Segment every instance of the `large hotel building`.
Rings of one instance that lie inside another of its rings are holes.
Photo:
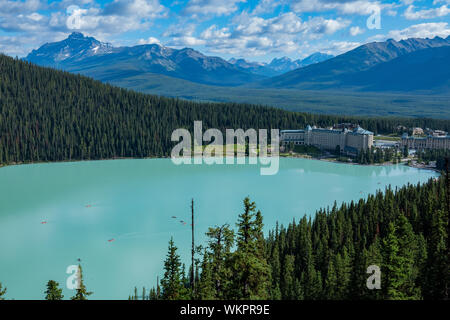
[[[358,154],[361,150],[365,150],[373,146],[373,133],[358,126],[352,130],[346,128],[340,129],[328,129],[312,127],[308,125],[305,130],[281,130],[280,132],[281,144],[285,146],[290,144],[299,145],[311,145],[322,149],[334,151],[339,146],[341,152],[354,155]]]
[[[403,147],[406,146],[410,149],[450,149],[450,136],[448,135],[438,136],[434,136],[430,135],[426,137],[419,137],[409,136],[405,133],[402,137],[401,144]]]

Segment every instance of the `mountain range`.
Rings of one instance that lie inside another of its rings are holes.
[[[343,89],[349,89],[363,91],[436,91],[449,91],[448,80],[450,72],[450,58],[448,48],[450,44],[450,36],[445,39],[438,37],[431,39],[412,38],[399,41],[390,39],[384,42],[376,42],[365,44],[343,54],[319,63],[309,65],[272,78],[260,81],[255,87],[287,88],[304,90]]]
[[[66,39],[58,42],[48,43],[31,52],[25,59],[31,62],[89,76],[99,80],[116,84],[124,84],[129,88],[164,88],[164,92],[170,91],[170,87],[186,87],[186,93],[182,96],[189,96],[189,91],[209,90],[197,85],[205,85],[219,87],[223,86],[304,90],[318,90],[403,92],[448,93],[449,89],[450,59],[449,55],[450,37],[428,39],[414,38],[398,41],[390,39],[384,42],[374,42],[365,44],[335,57],[322,53],[316,53],[304,59],[293,60],[287,57],[275,58],[269,63],[247,61],[243,59],[231,59],[227,61],[219,57],[207,56],[191,48],[175,49],[157,44],[140,45],[129,47],[115,47],[108,43],[101,42],[94,38],[75,32]]]
[[[256,74],[260,74],[266,76],[273,76],[280,75],[287,72],[303,67],[316,63],[324,61],[334,57],[334,56],[323,53],[317,52],[303,59],[293,60],[287,57],[278,58],[274,58],[270,63],[258,62],[249,62],[244,59],[235,59],[233,58],[227,61],[247,71]]]
[[[304,65],[329,58],[330,56],[318,53],[303,60],[297,60],[293,61],[289,58],[275,59],[269,64],[261,64],[254,62],[248,62],[242,59],[233,59],[226,61],[219,57],[207,56],[191,48],[175,49],[156,44],[140,45],[129,47],[114,47],[108,43],[101,42],[94,38],[85,36],[80,33],[74,32],[68,38],[58,42],[48,43],[33,51],[25,59],[29,61],[44,66],[52,67],[90,76],[103,81],[112,81],[138,75],[149,74],[158,74],[204,84],[222,86],[235,86],[254,82],[271,76],[278,75]]]
[[[101,42],[94,38],[85,36],[75,31],[68,38],[58,42],[48,43],[33,51],[25,59],[42,66],[47,66],[87,75],[103,81],[112,81],[134,76],[148,74],[158,74],[202,84],[221,86],[235,86],[249,83],[285,73],[294,69],[329,59],[334,56],[321,53],[316,53],[304,59],[292,60],[286,57],[273,59],[270,63],[249,62],[243,59],[231,59],[227,61],[219,57],[207,56],[191,48],[175,49],[156,44],[140,45],[129,47],[114,47],[108,43]]]
[[[211,57],[189,48],[178,50],[156,44],[142,45],[130,47],[114,47],[110,44],[101,42],[91,37],[86,37],[80,33],[73,33],[66,39],[59,42],[46,44],[30,53],[25,60],[41,65],[53,67],[76,73],[80,73],[104,81],[108,81],[148,73],[159,74],[205,84],[216,85],[237,85],[263,79],[263,76],[250,73],[218,57]]]

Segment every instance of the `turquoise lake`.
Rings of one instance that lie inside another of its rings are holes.
[[[8,289],[6,299],[43,299],[46,282],[51,279],[59,282],[66,300],[75,293],[66,288],[66,267],[76,264],[79,257],[82,261],[85,283],[88,289],[94,292],[91,299],[127,299],[136,285],[140,294],[143,286],[148,288],[156,284],[156,277],[163,275],[163,264],[169,239],[173,238],[185,263],[189,266],[190,244],[190,200],[195,198],[196,226],[196,239],[201,242],[208,227],[228,223],[234,228],[237,215],[242,212],[242,200],[249,195],[263,214],[266,231],[274,227],[277,221],[286,224],[305,215],[313,215],[317,209],[346,201],[356,200],[388,185],[395,187],[411,183],[425,182],[438,173],[401,166],[359,166],[312,160],[281,158],[279,174],[261,177],[258,165],[175,165],[168,159],[118,160],[23,165],[0,168],[0,280]]]

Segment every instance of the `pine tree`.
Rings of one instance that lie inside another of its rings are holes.
[[[286,255],[285,257],[282,284],[282,294],[283,300],[293,300],[297,299],[296,288],[296,280],[294,272],[294,265],[295,257],[292,255]]]
[[[237,226],[238,226],[237,239],[237,249],[233,256],[232,267],[235,277],[233,285],[236,298],[243,299],[268,299],[271,280],[270,282],[270,267],[267,262],[265,257],[264,248],[262,242],[262,231],[263,227],[262,220],[262,216],[260,212],[255,213],[255,204],[248,197],[244,199],[244,212],[239,215]]]
[[[217,296],[215,279],[213,277],[212,265],[213,266],[209,253],[205,250],[203,254],[203,260],[201,266],[202,271],[201,273],[200,280],[197,287],[198,291],[198,295],[199,299],[204,300],[211,300],[216,299]]]
[[[301,285],[303,289],[303,295],[305,300],[317,300],[322,298],[322,278],[320,272],[316,271],[312,259],[307,262],[306,270],[301,274],[301,280],[300,278]]]
[[[271,264],[272,276],[272,280],[271,299],[274,300],[280,300],[282,297],[281,288],[280,290],[281,276],[281,268],[279,251],[278,246],[279,245],[275,244],[271,255],[269,260]],[[295,269],[294,272],[295,274]]]
[[[164,263],[164,269],[165,271],[163,279],[161,281],[162,291],[162,295],[163,299],[168,300],[175,300],[182,299],[186,293],[183,281],[182,275],[180,258],[177,252],[177,248],[174,243],[172,237],[169,242],[169,245],[167,257]]]
[[[93,294],[93,292],[88,292],[84,284],[82,270],[82,268],[80,264],[78,267],[78,289],[77,287],[75,296],[71,297],[71,300],[87,300],[87,297]]]
[[[228,294],[230,283],[230,279],[232,275],[229,264],[231,253],[231,249],[234,243],[234,233],[227,224],[218,227],[210,228],[206,234],[209,239],[208,242],[208,247],[209,253],[206,254],[210,259],[210,266],[211,278],[213,279],[215,287],[215,297],[219,299],[223,298]]]
[[[4,300],[4,295],[6,294],[7,288],[5,287],[6,288],[2,288],[2,284],[0,281],[0,300]]]
[[[446,230],[446,219],[444,211],[438,209],[432,217],[431,226],[431,235],[428,248],[428,258],[426,264],[426,284],[424,290],[424,297],[428,299],[443,299],[445,296],[445,280],[442,276],[448,272],[447,252],[446,241],[447,237]]]
[[[47,289],[45,293],[46,294],[45,299],[48,300],[62,300],[64,296],[62,294],[62,289],[58,287],[59,285],[59,283],[53,280],[49,280],[47,284]]]
[[[383,284],[382,286],[386,299],[394,299],[401,298],[402,296],[399,290],[403,276],[400,274],[402,273],[401,266],[401,259],[398,255],[400,249],[399,248],[398,239],[396,235],[396,229],[395,225],[392,221],[388,226],[387,235],[383,242],[383,261],[382,274]]]
[[[403,259],[403,263],[402,267],[405,278],[401,289],[406,298],[416,300],[421,298],[421,294],[417,279],[421,261],[418,260],[418,242],[417,237],[414,233],[411,225],[402,212],[397,218],[397,223],[398,227],[397,229],[399,244],[399,254]]]
[[[151,288],[149,291],[149,300],[158,300],[158,299],[155,288]]]
[[[336,276],[338,285],[335,289],[336,299],[341,300],[348,298],[349,290],[349,286],[351,278],[351,262],[350,257],[347,252],[347,248],[345,246],[342,255],[338,253],[335,258],[335,264]]]
[[[337,277],[335,268],[332,260],[330,260],[327,273],[326,280],[325,278],[324,295],[325,299],[332,300],[338,299],[337,293],[336,290],[339,285]]]

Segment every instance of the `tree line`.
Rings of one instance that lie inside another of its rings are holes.
[[[293,220],[288,226],[276,226],[265,239],[262,232],[263,224],[262,214],[248,198],[244,199],[244,210],[238,217],[236,233],[228,224],[209,228],[207,245],[198,248],[199,258],[195,264],[196,285],[193,289],[190,273],[186,273],[174,242],[170,240],[167,256],[164,262],[164,275],[155,288],[150,289],[147,298],[167,300],[182,299],[263,299],[308,300],[329,299],[334,300],[387,299],[391,300],[448,299],[450,284],[449,239],[449,217],[446,179],[442,177],[437,180],[430,179],[427,183],[407,186],[394,190],[388,187],[384,193],[380,191],[356,202],[346,203],[317,211],[313,218],[305,216],[298,221]],[[368,268],[372,265],[379,266],[381,273],[381,285],[379,290],[367,288]],[[134,295],[130,299],[137,299],[137,288]]]
[[[404,153],[400,154],[398,152],[395,148],[377,148],[373,146],[372,147],[362,151],[358,153],[355,159],[357,163],[362,164],[381,164],[387,162],[400,162],[401,158],[401,155],[404,155]]]
[[[0,54],[0,164],[53,161],[99,159],[126,157],[161,157],[168,156],[174,144],[170,138],[174,129],[181,128],[192,130],[194,120],[202,120],[204,129],[215,128],[223,131],[227,128],[281,129],[304,128],[307,124],[323,127],[344,122],[358,123],[363,127],[374,132],[387,134],[397,131],[398,125],[428,127],[450,131],[450,121],[433,119],[377,118],[325,115],[284,111],[279,109],[247,104],[194,102],[139,93],[111,86],[83,76],[41,67]]]

